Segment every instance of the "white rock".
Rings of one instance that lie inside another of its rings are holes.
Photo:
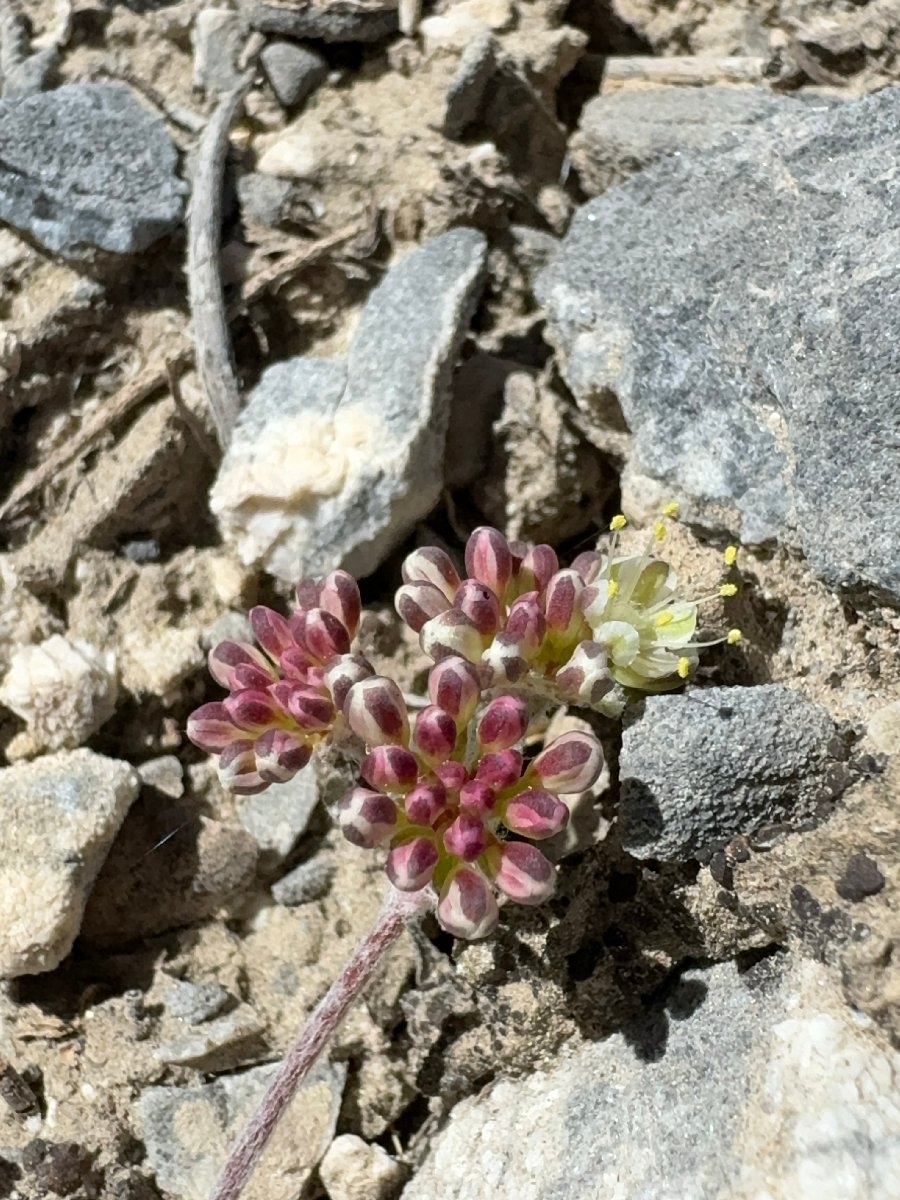
[[[405,1168],[385,1152],[380,1146],[368,1143],[353,1134],[344,1134],[334,1139],[320,1165],[320,1176],[331,1200],[387,1200],[396,1193],[405,1175]]]
[[[128,764],[82,750],[45,756],[37,761],[0,770],[0,821],[4,830],[0,864],[0,977],[13,977],[52,970],[67,955],[79,931],[87,897],[124,818],[139,789],[139,778]]]
[[[166,699],[171,698],[183,681],[203,665],[204,656],[200,641],[200,630],[196,628],[161,627],[154,630],[150,637],[145,629],[131,628],[121,637],[121,676],[123,685],[136,695],[151,694]]]
[[[193,85],[198,88],[214,92],[229,91],[235,87],[240,77],[238,59],[246,39],[245,23],[239,13],[223,8],[204,8],[197,15],[192,36],[194,51]]]
[[[209,499],[225,538],[247,565],[259,565],[288,583],[306,574],[321,574],[339,565],[358,575],[368,575],[436,503],[443,487],[443,453],[449,414],[449,383],[456,356],[483,278],[486,250],[484,235],[469,229],[455,229],[429,241],[392,268],[367,302],[346,360],[297,358],[270,367],[252,393],[240,417]]]
[[[75,747],[87,740],[113,713],[117,694],[116,655],[110,650],[101,650],[83,641],[70,641],[57,633],[40,644],[21,646],[11,654],[9,669],[0,686],[0,701],[26,721],[31,740],[36,750],[55,750]]]
[[[500,31],[509,28],[515,20],[515,13],[511,0],[462,0],[452,5],[443,15],[430,16],[420,22],[419,29],[426,55],[444,48],[464,49],[474,38],[488,30]]]

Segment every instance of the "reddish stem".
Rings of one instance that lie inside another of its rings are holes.
[[[409,920],[434,903],[429,888],[413,893],[404,893],[392,890],[373,926],[307,1020],[296,1042],[283,1061],[279,1071],[230,1154],[210,1200],[238,1200],[255,1166],[296,1092],[348,1011],[370,980],[384,953],[397,939]]]

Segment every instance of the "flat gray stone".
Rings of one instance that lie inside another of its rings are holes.
[[[182,218],[186,185],[177,177],[178,153],[162,122],[137,101],[129,88],[118,84],[66,84],[52,91],[0,103],[0,220],[31,236],[48,249],[67,257],[80,257],[94,249],[126,254],[140,251],[175,227]]]
[[[183,1200],[208,1200],[228,1152],[280,1067],[273,1064],[218,1078],[212,1083],[191,1087],[151,1087],[144,1090],[134,1106],[138,1133],[146,1145],[149,1164],[161,1189]],[[325,1063],[316,1066],[287,1109],[243,1194],[244,1200],[295,1200],[332,1141],[346,1078],[346,1065]]]
[[[4,832],[0,867],[0,978],[10,978],[53,970],[69,952],[79,932],[88,896],[116,835],[139,789],[139,778],[130,765],[83,749],[55,754],[0,770],[0,823]]]
[[[315,769],[312,764],[300,771],[290,780],[255,796],[240,797],[238,801],[238,819],[255,840],[262,851],[267,852],[279,861],[289,854],[305,831],[319,798]]]
[[[709,86],[705,87],[662,86],[646,88],[624,89],[595,97],[582,109],[578,130],[571,140],[572,160],[585,193],[591,197],[626,179],[665,156],[694,150],[705,151],[730,136],[732,144],[745,135],[746,128],[780,111],[798,106],[797,100],[762,87]]]
[[[556,258],[538,280],[538,293],[548,315],[548,336],[559,351],[563,372],[584,414],[592,439],[602,446],[621,436],[622,418],[632,434],[630,470],[662,482],[684,505],[685,517],[734,532],[750,544],[778,538],[802,547],[814,571],[833,587],[870,590],[896,603],[900,597],[900,506],[897,502],[897,396],[900,383],[900,350],[891,324],[900,259],[900,169],[896,155],[900,89],[891,88],[856,102],[797,105],[710,150],[671,156],[581,208]]]
[[[447,91],[443,128],[446,137],[458,139],[466,128],[479,114],[489,82],[497,69],[499,44],[491,32],[486,30],[471,41],[463,52],[459,65]]]
[[[328,63],[321,55],[308,48],[289,41],[276,40],[266,44],[260,55],[260,62],[279,103],[288,109],[301,105],[320,85],[328,75]]]
[[[289,582],[306,575],[320,575],[340,565],[359,576],[369,575],[439,499],[443,485],[443,455],[449,416],[449,386],[455,361],[483,280],[486,257],[486,239],[476,230],[455,229],[424,244],[390,270],[366,304],[346,361],[298,358],[269,368],[251,394],[237,424],[209,500],[225,537],[243,560]]]
[[[336,869],[334,863],[327,858],[316,857],[301,864],[271,886],[271,894],[276,903],[290,907],[302,905],[321,898],[328,893]]]
[[[849,783],[842,742],[829,715],[802,695],[778,684],[749,687],[718,687],[678,695],[666,694],[646,697],[642,712],[625,727],[619,765],[621,786],[619,828],[624,848],[637,857],[676,861],[694,857],[738,834],[749,834],[768,823],[800,824],[818,815]]]
[[[168,1015],[192,1025],[198,1024],[217,1016],[231,1000],[231,995],[225,987],[220,984],[210,982],[197,984],[183,980],[173,980],[163,995],[163,1005]]]
[[[735,1200],[737,1196],[773,1200],[870,1200],[900,1193],[900,1100],[889,1082],[900,1069],[900,1054],[872,1033],[872,1023],[845,1007],[836,984],[815,964],[802,960],[781,975],[781,959],[766,959],[742,973],[731,963],[686,972],[665,998],[627,1031],[579,1048],[549,1069],[526,1078],[502,1082],[457,1106],[416,1175],[402,1194],[402,1200],[533,1200]]]

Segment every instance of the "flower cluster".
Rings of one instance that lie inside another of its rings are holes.
[[[610,694],[615,684],[650,692],[676,687],[696,665],[699,643],[693,642],[700,600],[688,600],[678,595],[677,579],[670,565],[652,552],[664,535],[664,522],[657,523],[643,555],[619,556],[614,536],[627,523],[621,515],[611,523],[614,539],[606,556],[594,551],[579,555],[569,569],[561,569],[552,547],[510,542],[496,529],[482,526],[470,536],[465,552],[466,578],[461,578],[448,554],[435,547],[422,548],[409,555],[403,566],[404,583],[394,601],[401,619],[420,636],[421,647],[435,662],[454,654],[477,666],[483,686],[524,686],[561,701],[584,704],[614,715],[621,709],[621,699]],[[720,596],[734,595],[736,585],[722,584]],[[741,634],[733,629],[723,641],[737,642]],[[736,552],[729,547],[725,563],[732,566]],[[670,504],[663,515],[674,518],[675,506]]]
[[[559,795],[584,791],[596,779],[602,764],[602,750],[594,736],[578,732],[561,735],[527,765],[519,747],[528,725],[528,706],[519,698],[506,694],[493,697],[476,718],[482,691],[477,671],[461,657],[446,657],[429,672],[429,703],[411,721],[401,692],[391,680],[374,676],[351,686],[344,705],[346,723],[369,749],[361,767],[362,784],[349,789],[338,805],[338,821],[348,840],[365,847],[388,845],[387,873],[397,889],[413,892],[431,884],[437,895],[437,914],[442,927],[459,938],[479,938],[490,932],[498,920],[497,894],[523,904],[539,904],[550,896],[556,883],[553,865],[532,842],[553,836],[567,825],[569,810]]]
[[[363,656],[349,653],[362,611],[357,582],[345,571],[335,571],[320,581],[304,580],[296,589],[297,606],[289,619],[262,605],[251,610],[249,620],[257,645],[233,641],[222,642],[209,653],[210,674],[231,693],[224,701],[205,704],[190,716],[186,732],[196,746],[218,756],[218,773],[225,788],[240,794],[254,794],[274,783],[287,781],[308,762],[317,743],[341,732],[343,704],[351,685],[374,674],[374,669]]]

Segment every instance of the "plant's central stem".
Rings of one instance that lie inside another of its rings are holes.
[[[287,1055],[261,1103],[232,1150],[210,1200],[237,1200],[275,1129],[298,1089],[353,1003],[368,984],[384,953],[397,939],[410,919],[431,907],[434,901],[429,887],[414,893],[403,893],[393,889],[374,924],[323,998],[310,1015],[296,1042]]]

